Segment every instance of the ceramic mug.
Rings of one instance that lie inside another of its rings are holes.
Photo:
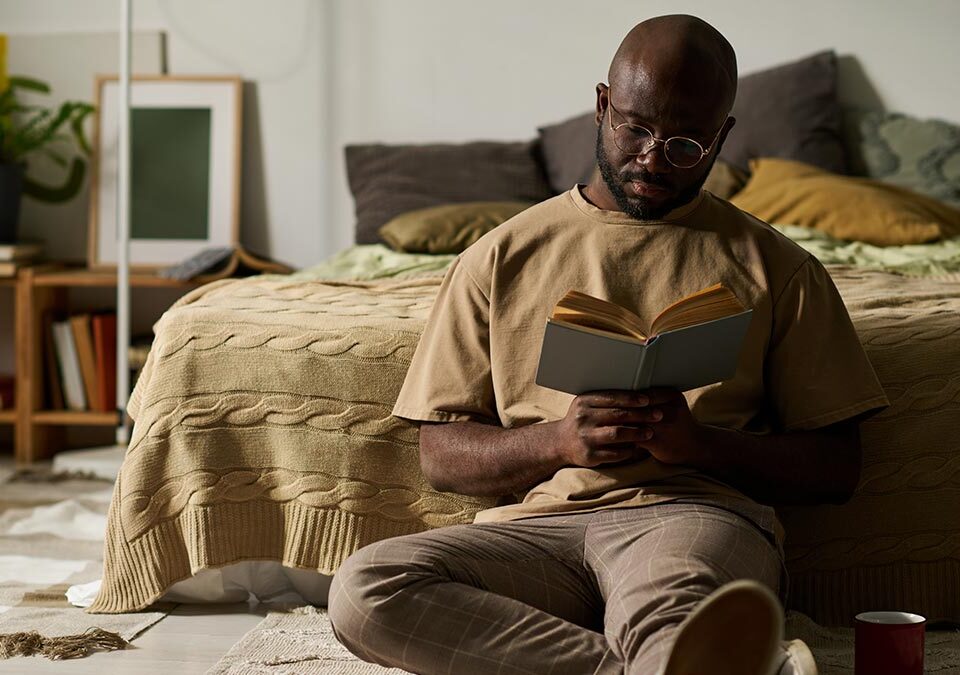
[[[925,617],[915,614],[896,611],[878,611],[858,614],[855,618],[855,675],[923,675]]]

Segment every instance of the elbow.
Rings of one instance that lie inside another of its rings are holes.
[[[436,491],[445,492],[451,491],[451,487],[443,476],[444,472],[439,467],[440,463],[437,458],[436,449],[437,445],[432,442],[435,429],[435,425],[429,424],[422,424],[420,428],[419,443],[419,460],[421,472],[429,485]]]
[[[829,504],[840,505],[847,503],[853,497],[860,482],[862,463],[862,453],[858,437],[854,442],[847,446],[844,458],[837,470],[833,487],[826,500]]]

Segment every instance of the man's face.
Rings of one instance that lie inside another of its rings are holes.
[[[673,121],[679,116],[671,115],[669,120],[642,119],[632,114],[628,116],[621,101],[629,98],[623,97],[614,101],[615,111],[608,104],[604,107],[598,128],[596,154],[601,176],[620,209],[632,217],[642,220],[659,219],[672,210],[687,203],[697,195],[714,163],[725,133],[721,131],[716,143],[695,167],[678,169],[665,158],[663,144],[659,143],[645,154],[637,156],[625,153],[614,142],[610,116],[613,115],[613,126],[626,122],[643,125],[659,137],[682,136],[694,139],[706,150],[710,146],[719,126],[715,115],[708,112],[686,117],[687,128],[683,128]],[[608,96],[610,89],[603,88]]]

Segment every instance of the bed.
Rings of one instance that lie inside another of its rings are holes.
[[[540,130],[539,141],[426,147],[374,145],[347,149],[348,174],[357,204],[356,246],[315,267],[295,274],[220,281],[198,288],[173,305],[156,324],[154,345],[129,404],[135,427],[110,505],[102,588],[91,612],[127,612],[144,608],[199,573],[247,561],[264,561],[328,576],[357,548],[382,538],[471,521],[476,512],[499,502],[433,490],[419,471],[417,428],[390,413],[452,252],[396,252],[378,243],[378,227],[400,215],[440,204],[488,199],[528,202],[553,194],[593,170],[580,147],[577,161],[564,159],[573,129],[591,129],[585,116]],[[960,621],[960,321],[960,230],[931,243],[876,246],[864,241],[844,241],[787,221],[780,229],[827,264],[892,405],[863,425],[864,470],[856,496],[846,505],[783,509],[787,563],[791,576],[790,606],[827,625],[848,625],[855,612],[889,606],[922,613],[932,621]],[[463,162],[474,168],[463,184],[451,186],[453,167]],[[744,171],[731,162],[722,181]],[[808,133],[823,127],[814,119]]]

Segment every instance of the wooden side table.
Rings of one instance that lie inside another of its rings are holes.
[[[92,411],[44,410],[44,390],[45,384],[43,319],[45,312],[52,310],[70,311],[67,293],[70,288],[91,287],[116,288],[115,272],[92,271],[87,269],[47,265],[22,268],[15,279],[0,279],[0,285],[14,285],[14,328],[16,409],[0,411],[0,424],[14,424],[14,455],[16,464],[25,465],[48,457],[63,447],[63,429],[68,426],[116,426],[117,414]],[[176,281],[149,274],[130,274],[131,288],[177,288],[186,291],[201,285],[199,281]]]

